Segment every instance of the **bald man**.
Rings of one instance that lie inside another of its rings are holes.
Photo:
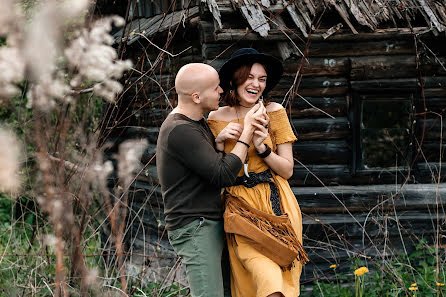
[[[221,258],[224,245],[224,233],[222,216],[223,204],[220,196],[222,187],[232,185],[242,167],[257,121],[263,123],[264,106],[258,103],[245,117],[243,129],[240,133],[239,141],[228,155],[217,152],[214,137],[203,116],[208,112],[218,109],[221,90],[218,74],[214,68],[206,64],[192,63],[184,66],[178,71],[175,82],[175,86],[178,97],[178,105],[168,116],[160,128],[157,146],[157,169],[163,197],[167,232],[170,243],[185,265],[192,297],[224,297],[221,267]]]

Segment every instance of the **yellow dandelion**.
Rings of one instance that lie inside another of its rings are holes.
[[[417,283],[413,283],[412,282],[411,287],[416,287],[417,285]]]
[[[357,276],[362,276],[364,274],[369,272],[368,268],[363,266],[359,268],[354,271],[354,274]]]
[[[337,264],[334,264],[329,267],[333,269],[337,267]]]
[[[408,289],[411,291],[417,291],[418,289],[418,287],[417,286],[413,286]]]
[[[444,283],[438,283],[437,281],[437,286],[440,286],[441,287],[445,285]]]

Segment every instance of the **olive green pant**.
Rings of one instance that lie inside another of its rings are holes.
[[[223,284],[222,265],[222,254],[225,243],[224,240],[224,229],[222,220],[218,221],[199,218],[181,228],[168,231],[168,238],[175,251],[182,259],[182,261],[186,268],[186,273],[189,284],[192,297],[230,297],[230,289],[229,280],[226,276],[230,277],[228,271],[225,271],[225,285]],[[224,262],[227,262],[227,257],[224,257]],[[230,266],[226,263],[224,268]]]

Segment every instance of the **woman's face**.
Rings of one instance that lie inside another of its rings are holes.
[[[254,105],[262,94],[266,86],[267,73],[265,69],[262,65],[258,63],[254,63],[251,68],[250,73],[247,80],[243,83],[237,87],[237,92],[240,104],[244,106],[250,106]]]

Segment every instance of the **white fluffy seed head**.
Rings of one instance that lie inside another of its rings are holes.
[[[0,128],[0,144],[1,142],[0,151],[0,191],[4,192],[13,193],[18,190],[20,186],[21,180],[19,172],[20,168],[20,157],[21,147],[15,135],[10,131],[4,128]]]

